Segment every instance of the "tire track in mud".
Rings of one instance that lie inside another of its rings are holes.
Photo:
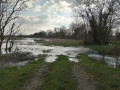
[[[30,79],[26,80],[26,81],[22,87],[17,90],[40,90],[40,89],[44,83],[46,74],[49,72],[49,63],[44,63],[38,70],[37,69],[35,73]]]
[[[96,90],[96,86],[94,81],[92,77],[91,76],[87,76],[89,75],[82,69],[78,63],[73,63],[72,66],[73,64],[72,72],[74,80],[75,79],[76,85],[76,87],[77,85],[76,90]]]

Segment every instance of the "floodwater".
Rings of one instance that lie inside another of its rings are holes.
[[[29,61],[23,61],[19,62],[12,62],[4,63],[0,63],[0,68],[8,66],[14,66],[12,67],[17,66],[19,68],[22,66],[26,65],[28,62]]]
[[[116,60],[115,57],[112,57],[112,56],[106,56],[104,58],[106,64],[111,67],[116,68]],[[98,53],[95,53],[94,54],[93,53],[88,55],[88,57],[92,58],[92,59],[95,59],[95,60],[102,60],[103,59],[103,56],[99,55]],[[120,62],[118,62],[120,64]],[[119,59],[120,59],[120,58]],[[119,60],[120,61],[120,60]]]
[[[79,60],[75,57],[79,54],[81,54],[89,50],[88,48],[78,47],[71,47],[55,46],[47,46],[43,45],[43,43],[47,43],[51,40],[47,39],[43,39],[45,40],[38,38],[25,38],[21,40],[16,40],[16,44],[14,48],[15,48],[17,47],[20,52],[29,52],[34,53],[32,54],[36,56],[38,55],[42,55],[44,54],[48,56],[46,57],[45,61],[51,63],[57,60],[59,54],[60,55],[64,55],[68,56],[69,60],[73,62],[78,62]],[[26,64],[25,60],[24,62],[12,63],[12,62],[9,64],[8,65],[14,66],[14,64],[17,65],[24,65]],[[4,51],[5,46],[4,44],[2,48],[3,48],[3,49]],[[3,51],[4,55],[6,53]]]
[[[15,48],[17,47],[18,49],[18,51],[23,52],[29,52],[36,56],[37,57],[38,55],[42,55],[44,54],[48,56],[45,59],[46,62],[51,63],[57,60],[58,59],[58,55],[63,55],[68,56],[69,61],[74,62],[79,62],[79,61],[76,57],[77,55],[87,52],[87,53],[89,57],[94,59],[97,60],[102,60],[102,56],[100,55],[99,54],[97,51],[91,51],[90,49],[81,47],[71,47],[55,46],[46,46],[42,43],[47,43],[51,40],[48,39],[34,38],[25,38],[23,39],[14,41],[16,42],[14,49]],[[19,67],[27,64],[28,61],[22,61],[20,62],[10,62],[2,64],[0,64],[0,66],[17,66]],[[105,57],[105,63],[110,66],[115,68],[116,66],[116,61],[114,57],[106,56]],[[5,54],[5,44],[4,43],[2,48],[3,50],[3,54]],[[37,60],[37,59],[38,58],[34,59]]]

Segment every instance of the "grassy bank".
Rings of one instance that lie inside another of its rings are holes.
[[[2,70],[0,70],[0,90],[17,90],[17,89],[26,79],[30,77],[30,75],[34,73],[35,69],[40,68],[43,63],[44,59],[44,58],[37,61],[30,61],[27,65],[22,67],[19,69],[17,68],[19,67],[8,67]]]
[[[94,50],[101,50],[103,48],[107,50],[108,49],[111,47],[109,45],[105,45],[102,47],[102,45],[82,45],[85,47],[90,48]]]
[[[109,55],[113,55],[112,46],[108,45],[102,45],[104,46],[100,45],[83,45],[83,47],[92,49],[93,50],[99,51],[104,50],[104,54]]]
[[[104,52],[104,54],[111,55],[115,54],[113,53],[113,49],[116,43],[120,45],[120,41],[114,42],[116,41],[110,41],[109,45],[102,45],[104,46],[100,45],[97,45],[93,44],[89,45],[85,45],[81,44],[81,46],[92,49],[93,50],[101,51],[102,49]]]
[[[65,56],[61,56],[63,55],[59,56],[59,58],[56,62],[52,63],[51,62],[50,69],[50,70],[46,79],[46,81],[42,89],[40,90],[75,90],[75,83],[73,81],[71,69],[71,63],[69,62],[67,57]]]
[[[77,58],[81,59],[83,60],[79,63],[81,66],[82,66],[85,71],[93,75],[94,78],[97,83],[96,82],[98,89],[99,90],[120,90],[120,69],[116,69],[109,67],[105,65],[101,62],[100,62],[90,59],[85,55],[82,55]]]

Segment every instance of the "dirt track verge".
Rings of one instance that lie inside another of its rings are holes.
[[[78,63],[73,63],[73,67],[72,70],[73,76],[75,80],[77,88],[76,90],[96,90],[96,86],[94,81],[92,77],[85,72],[80,66]]]

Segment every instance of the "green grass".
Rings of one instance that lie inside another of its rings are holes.
[[[59,58],[56,62],[52,63],[51,62],[50,69],[50,70],[46,79],[46,81],[42,89],[40,90],[75,90],[75,84],[73,80],[71,68],[71,63],[69,62],[67,57],[65,56],[61,56],[63,55],[59,56]]]
[[[77,57],[83,60],[82,61],[78,63],[83,67],[84,70],[92,75],[93,75],[94,78],[97,83],[96,82],[98,90],[120,90],[120,69],[118,69],[112,68],[107,66],[101,62],[96,61],[88,58],[88,56],[84,55],[79,56]]]
[[[68,47],[72,46],[77,47],[81,45],[78,43],[70,43],[72,44],[68,43],[49,43],[44,45],[49,46],[53,45],[57,46],[61,46]]]
[[[83,45],[83,47],[92,49],[93,50],[99,51],[104,50],[104,52],[103,53],[107,55],[113,55],[113,53],[112,46],[110,45],[103,45],[103,48],[102,45]]]
[[[102,47],[102,45],[82,45],[85,47],[90,48],[94,50],[101,50],[103,47],[105,49],[109,49],[111,47],[109,45],[105,45]]]
[[[114,41],[115,40],[111,40],[110,43],[112,44],[116,44],[116,43],[120,45],[120,40]]]
[[[92,50],[96,50],[99,51],[103,49],[104,49],[104,53],[108,54],[109,55],[113,55],[113,50],[112,49],[114,45],[116,42],[114,41],[110,41],[110,45],[102,45],[104,46],[100,45],[91,44],[93,45],[87,45],[81,44],[81,46],[92,49]],[[120,46],[120,41],[118,41],[117,42]]]
[[[17,89],[21,84],[22,86],[22,83],[34,73],[35,69],[40,68],[40,67],[43,63],[44,59],[41,59],[37,61],[30,61],[27,65],[22,67],[19,69],[17,68],[19,67],[6,67],[5,69],[1,70],[0,71],[0,90],[17,90]]]

